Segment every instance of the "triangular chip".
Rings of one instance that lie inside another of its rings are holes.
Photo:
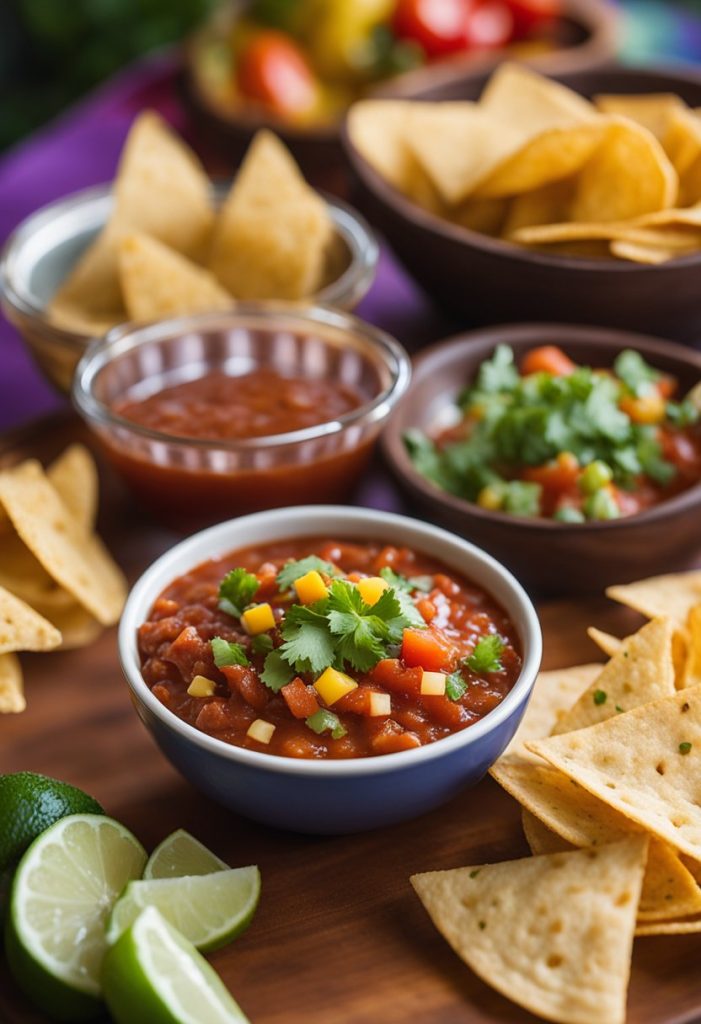
[[[553,182],[513,197],[510,201],[508,213],[502,227],[503,237],[509,238],[521,229],[561,222],[566,219],[574,196],[575,178],[571,178]]]
[[[121,231],[114,223],[109,223],[81,255],[66,279],[56,292],[49,305],[48,312],[56,324],[69,330],[98,336],[110,327],[126,319],[117,271],[117,248]]]
[[[85,530],[92,531],[95,527],[97,514],[99,483],[96,465],[91,453],[84,445],[76,443],[69,446],[47,469],[47,476],[68,509]]]
[[[686,658],[682,672],[680,689],[701,684],[701,603],[690,609],[687,621],[688,635],[688,648]]]
[[[492,116],[506,124],[513,125],[514,129],[521,132],[522,140],[547,130],[591,119],[596,110],[590,102],[572,90],[520,64],[503,62],[491,77],[480,98],[479,105]]]
[[[52,624],[40,615],[31,607],[0,586],[0,654],[21,651],[47,651],[59,646],[61,642],[61,634]]]
[[[552,852],[558,848],[558,841],[566,846],[582,847],[599,846],[620,840],[639,828],[617,811],[574,783],[565,775],[547,765],[505,762],[495,764],[491,774],[521,805],[525,812],[541,824],[541,830],[532,820],[524,821],[525,836],[534,852]],[[653,840],[650,845],[638,916],[647,920],[701,913],[701,890],[674,850],[660,840]]]
[[[350,140],[366,162],[393,186],[401,191],[406,192],[416,161],[407,144],[405,128],[414,104],[409,101],[397,100],[361,100],[350,107],[347,119],[347,129]]]
[[[623,641],[619,638],[605,632],[595,627],[587,627],[587,633],[591,640],[610,658],[614,656],[621,648]]]
[[[167,246],[146,235],[134,233],[125,236],[119,246],[119,273],[127,312],[130,318],[141,323],[204,312],[230,309],[234,301],[210,271],[197,265]]]
[[[69,607],[73,600],[72,596],[53,579],[14,531],[2,539],[2,556],[0,560],[0,585],[36,609],[41,605],[41,614],[46,615],[46,610]]]
[[[701,859],[701,686],[675,692],[672,696],[647,704],[585,729],[527,743],[528,748],[635,823],[695,860]]]
[[[671,618],[677,628],[685,629],[688,614],[692,606],[701,602],[701,570],[652,577],[629,584],[609,586],[606,590],[606,596],[635,610],[649,618],[664,616]]]
[[[60,632],[62,638],[60,649],[65,650],[81,648],[92,644],[101,633],[103,628],[99,622],[76,601],[72,601],[66,607],[56,608],[45,608],[39,603],[35,609],[46,617]]]
[[[19,713],[25,710],[26,704],[23,689],[22,669],[19,660],[14,653],[0,654],[0,714],[11,713]]]
[[[695,934],[701,933],[701,916],[696,916],[692,918],[683,918],[675,920],[648,922],[642,922],[638,924],[635,932],[636,936],[649,936]]]
[[[47,478],[38,462],[30,459],[17,467],[0,473],[0,502],[9,516],[19,537],[48,573],[103,625],[113,624],[120,616],[126,595],[126,580],[99,539],[85,530],[70,513]]]
[[[522,807],[521,814],[524,834],[532,853],[536,855],[560,852],[575,849],[573,845],[568,843],[555,833],[549,829],[533,814],[526,807]]]
[[[672,654],[672,624],[669,618],[656,618],[625,640],[620,648],[570,710],[560,717],[553,728],[553,734],[560,734],[587,727],[635,707],[672,694],[675,688]]]
[[[669,93],[660,94],[631,95],[621,94],[603,94],[595,97],[594,102],[597,109],[606,114],[622,115],[634,121],[648,130],[662,143],[668,131],[673,112],[686,109],[685,104],[677,95]]]
[[[636,913],[647,851],[647,837],[635,836],[605,847],[533,857],[511,862],[415,875],[410,881],[439,931],[461,957],[485,982],[530,1011],[561,1024],[623,1024]]]
[[[244,299],[265,299],[270,298],[294,300],[313,295],[320,286],[324,276],[326,250],[332,237],[332,225],[325,202],[305,181],[291,155],[280,141],[269,131],[260,131],[253,140],[232,188],[221,209],[213,239],[209,266],[216,276],[234,297]]]
[[[526,741],[545,737],[550,735],[560,715],[566,713],[579,696],[602,670],[601,664],[595,663],[541,672],[537,678],[526,711],[517,731],[502,757],[525,759],[532,761],[537,760],[525,747]]]

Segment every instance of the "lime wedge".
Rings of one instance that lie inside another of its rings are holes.
[[[112,819],[94,814],[78,814],[62,818],[40,835],[27,850],[19,864],[12,887],[6,938],[6,952],[12,973],[25,992],[55,1020],[84,1020],[99,1010],[99,975],[106,946],[105,923],[113,904],[128,881],[141,875],[146,859],[145,851],[128,830]]]
[[[151,906],[156,907],[164,918],[182,933],[185,938],[202,951],[211,951],[225,945],[244,931],[252,919],[259,899],[261,885],[258,867],[251,866],[220,871],[205,875],[135,881],[130,882],[114,906],[107,927],[106,937],[109,944],[114,944],[126,929],[130,927],[145,908]]]
[[[144,880],[209,874],[217,871],[226,870],[229,866],[209,850],[198,840],[181,828],[165,838],[150,856],[143,874]]]
[[[153,906],[144,911],[105,956],[102,974],[104,997],[116,1024],[241,1024],[249,1024],[247,1019],[210,965],[162,916]]]

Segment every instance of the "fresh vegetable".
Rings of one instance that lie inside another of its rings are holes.
[[[562,0],[507,0],[514,20],[514,38],[521,38],[530,35],[537,29],[541,29],[549,23],[554,21],[562,15]]]
[[[473,3],[468,0],[398,0],[392,22],[394,31],[399,38],[412,40],[420,44],[428,57],[433,58],[444,56],[466,49],[468,45],[468,20]]]
[[[259,583],[256,576],[241,568],[236,568],[226,575],[219,585],[219,609],[235,617],[240,617],[246,607],[252,600],[259,587]]]
[[[237,70],[237,85],[245,97],[259,101],[283,118],[299,119],[311,116],[319,102],[319,87],[314,74],[303,52],[290,37],[283,33],[271,31],[257,33],[240,54]]]

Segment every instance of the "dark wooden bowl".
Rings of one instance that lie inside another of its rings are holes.
[[[690,342],[701,336],[701,254],[692,254],[655,267],[621,261],[572,258],[528,249],[456,226],[420,208],[386,182],[354,148],[345,125],[343,139],[354,175],[357,204],[386,237],[403,263],[430,295],[461,318],[466,326],[512,321],[570,321],[649,332]],[[692,106],[701,106],[701,73],[693,70],[647,70],[619,67],[555,75],[556,79],[587,97],[599,93],[676,93]],[[425,89],[420,98],[428,100],[478,99],[486,80],[483,74]]]
[[[253,135],[261,127],[271,128],[283,139],[312,183],[332,191],[345,190],[344,175],[346,160],[340,138],[340,123],[298,127],[265,116],[253,108],[230,111],[216,104],[200,87],[193,65],[194,46],[186,47],[180,92],[204,148],[238,164]],[[552,51],[534,55],[528,60],[531,65],[547,73],[568,70],[602,66],[613,59],[616,51],[618,15],[609,0],[563,0],[564,14],[557,28],[556,46]],[[426,89],[442,88],[469,75],[487,74],[504,56],[504,50],[488,54],[466,54],[446,59],[398,76],[379,85],[374,91],[377,95],[410,97],[421,96]]]
[[[480,363],[501,343],[511,345],[517,358],[539,344],[557,344],[576,362],[599,367],[610,366],[621,349],[634,348],[655,367],[678,378],[681,395],[701,380],[701,354],[660,339],[610,330],[563,325],[535,324],[499,326],[460,335],[426,349],[415,361],[412,384],[385,429],[382,440],[384,454],[401,487],[423,507],[426,517],[482,546],[509,567],[531,591],[549,595],[600,593],[606,586],[686,568],[701,552],[701,483],[678,496],[634,516],[613,521],[564,524],[552,520],[523,518],[489,511],[437,488],[414,469],[402,439],[407,428],[433,429],[438,411],[454,401],[459,391],[473,379]]]

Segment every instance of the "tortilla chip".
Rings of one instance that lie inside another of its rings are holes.
[[[602,665],[597,663],[541,672],[538,676],[523,718],[518,729],[502,757],[524,759],[530,761],[538,760],[530,754],[525,745],[528,740],[543,738],[550,735],[560,715],[567,712],[580,695],[601,672]]]
[[[73,599],[69,593],[60,587],[13,531],[9,536],[3,537],[0,549],[0,585],[8,590],[34,608],[51,609],[64,608],[70,605]],[[41,614],[51,618],[43,609]]]
[[[689,638],[687,655],[683,667],[679,684],[679,688],[686,688],[701,684],[701,603],[690,609],[687,621]]]
[[[512,240],[525,244],[547,244],[575,240],[609,240],[647,248],[675,251],[681,254],[701,247],[701,232],[672,226],[640,227],[632,222],[603,224],[595,223],[575,223],[569,222],[545,224],[519,228],[512,232]]]
[[[661,244],[649,244],[622,239],[618,239],[611,242],[610,247],[611,254],[615,257],[637,263],[649,265],[659,265],[681,257],[697,251],[699,247],[696,243],[687,249],[674,248]]]
[[[0,654],[21,651],[47,651],[59,646],[61,642],[61,635],[56,628],[27,604],[0,586]]]
[[[192,151],[154,111],[145,111],[136,118],[131,128],[121,155],[114,187],[115,206],[113,220],[124,229],[133,229],[149,235],[193,259],[203,258],[207,250],[214,221],[210,198],[210,182],[202,166]]]
[[[678,110],[686,110],[685,104],[676,94],[667,93],[659,94],[630,95],[620,94],[602,94],[594,97],[594,104],[599,111],[605,114],[620,115],[629,118],[648,130],[663,144],[673,113]]]
[[[84,445],[76,443],[69,446],[47,469],[47,477],[70,512],[85,530],[92,531],[95,527],[99,493],[99,481],[95,462],[90,452]]]
[[[197,265],[172,249],[146,235],[134,233],[123,237],[119,252],[119,273],[127,311],[130,318],[141,323],[204,312],[231,309],[234,300],[219,283],[211,272]]]
[[[60,632],[62,639],[60,650],[79,649],[90,645],[99,637],[103,628],[100,623],[81,606],[76,602],[72,602],[68,607],[44,611],[40,605],[37,610],[44,614]]]
[[[504,221],[509,208],[509,200],[498,198],[496,199],[469,199],[448,212],[447,216],[454,223],[469,230],[497,237],[502,233]]]
[[[613,657],[621,648],[623,642],[622,640],[595,627],[587,627],[587,633],[590,638],[609,658]]]
[[[530,821],[523,823],[527,839],[534,853],[551,852],[556,849],[558,840],[568,847],[598,847],[624,838],[634,831],[641,831],[630,820],[583,789],[566,776],[546,765],[522,763],[497,763],[492,770],[493,778],[521,804],[522,808],[541,824],[541,830]],[[650,846],[638,913],[638,918],[655,919],[701,913],[701,892],[695,880],[674,851],[666,844],[653,839]]]
[[[528,749],[542,757],[590,792],[637,824],[693,859],[701,860],[701,774],[697,765],[701,754],[701,687],[694,687],[642,706],[588,728],[558,736],[527,742]]]
[[[122,230],[111,221],[82,254],[48,305],[47,313],[57,325],[69,330],[98,337],[112,326],[125,320],[126,316],[117,273],[117,250]]]
[[[670,117],[666,133],[663,139],[663,144],[680,179],[679,204],[682,207],[698,202],[701,197],[701,120],[688,108],[681,106]]]
[[[665,616],[670,617],[677,629],[685,630],[688,615],[692,607],[701,602],[701,570],[697,570],[647,578],[630,584],[609,586],[606,590],[606,595],[611,599],[629,607],[647,617]]]
[[[575,849],[573,845],[568,843],[555,833],[549,829],[530,811],[526,807],[522,807],[521,812],[523,831],[531,852],[536,855],[562,852]]]
[[[49,574],[103,625],[110,625],[119,619],[126,595],[126,580],[99,539],[85,530],[70,513],[48,480],[38,462],[30,459],[17,467],[0,473],[0,500],[9,516],[18,535]]]
[[[393,100],[363,100],[353,104],[349,111],[347,121],[348,134],[354,146],[368,163],[384,178],[398,190],[405,192],[416,159],[406,143],[405,127],[414,104],[409,101]],[[431,108],[436,109],[439,105],[430,104]]]
[[[503,863],[415,875],[410,880],[436,926],[464,962],[488,984],[530,1011],[563,1024],[623,1024],[635,919],[647,850],[647,839],[638,835],[601,848],[552,854]]]
[[[514,197],[510,202],[508,215],[502,227],[502,236],[508,238],[521,229],[540,225],[557,223],[566,219],[574,196],[575,179],[571,178],[549,183],[541,187]]]
[[[589,101],[566,87],[519,64],[506,62],[499,65],[491,77],[483,92],[479,102],[480,107],[495,118],[521,132],[523,139],[553,128],[568,126],[578,122],[591,119],[596,110]]]
[[[635,936],[673,935],[694,934],[701,932],[701,915],[696,917],[684,919],[640,923],[636,928]]]
[[[631,223],[638,227],[663,227],[684,226],[701,228],[701,202],[685,208],[675,207],[646,215],[635,220]]]
[[[26,709],[26,701],[24,696],[22,672],[19,659],[12,653],[0,654],[0,714],[11,713],[20,713]]]
[[[570,221],[599,224],[617,221],[624,221],[674,205],[678,189],[678,177],[663,148],[650,132],[626,118],[611,118],[604,140],[579,174],[575,198],[570,213]]]
[[[674,693],[675,681],[672,657],[672,621],[661,617],[652,620],[623,642],[620,649],[611,659],[570,710],[560,717],[553,729],[553,734],[560,734],[583,728],[605,720],[630,709]]]
[[[269,131],[261,131],[254,138],[232,188],[221,210],[213,239],[209,268],[234,297],[244,299],[300,299],[314,294],[324,276],[325,252],[334,231],[325,203],[307,184],[290,154],[280,141]]]

